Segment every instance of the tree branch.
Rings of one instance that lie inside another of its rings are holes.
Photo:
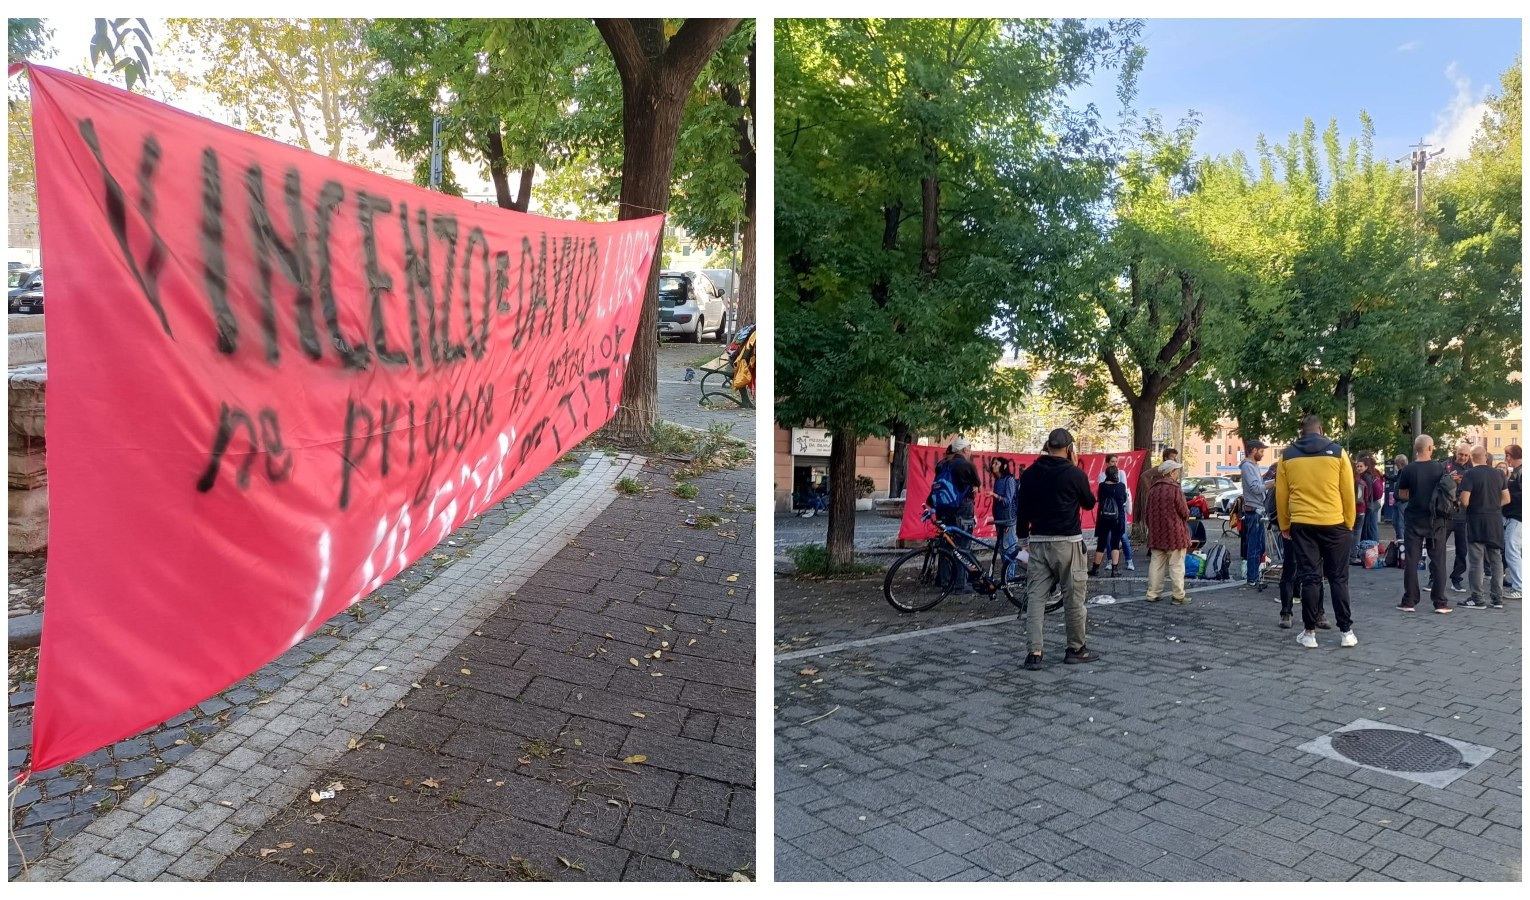
[[[742,18],[726,19],[688,19],[671,40],[662,57],[666,77],[671,84],[689,88],[718,47],[742,22]]]
[[[1113,348],[1107,347],[1102,348],[1102,355],[1115,385],[1121,392],[1129,405],[1135,404],[1139,398],[1138,394],[1134,391],[1123,370]]]

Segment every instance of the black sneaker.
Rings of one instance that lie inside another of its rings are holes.
[[[1406,612],[1415,612],[1415,606],[1401,602],[1394,608]]]
[[[1042,658],[1042,654],[1033,653],[1028,655],[1024,663],[1024,668],[1028,670],[1038,670],[1043,667]]]
[[[1467,589],[1459,579],[1452,579],[1450,582],[1450,589],[1455,592],[1462,593],[1467,592]]]
[[[1504,604],[1500,601],[1491,601],[1489,604],[1489,608],[1494,609],[1503,609],[1505,608]]]
[[[1480,600],[1474,599],[1469,599],[1460,603],[1459,606],[1463,608],[1474,609],[1484,609],[1488,608],[1488,604]]]
[[[1090,650],[1086,646],[1082,646],[1076,651],[1068,648],[1065,652],[1065,664],[1071,664],[1092,662],[1100,659],[1100,654]]]
[[[1285,629],[1289,629],[1293,627],[1293,614],[1282,614],[1280,617],[1280,628]]]
[[[1316,629],[1327,630],[1332,628],[1326,616],[1320,616],[1316,624]]]

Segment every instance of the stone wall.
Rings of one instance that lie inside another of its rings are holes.
[[[10,367],[8,371],[8,501],[9,547],[12,552],[37,552],[45,549],[48,542],[48,513],[45,435],[45,407],[46,371],[43,316],[8,316],[8,344]]]

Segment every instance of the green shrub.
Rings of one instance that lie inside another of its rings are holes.
[[[793,562],[797,576],[826,577],[858,577],[878,573],[883,567],[868,563],[855,562],[842,566],[832,566],[826,545],[820,544],[809,544],[788,548],[786,552]]]

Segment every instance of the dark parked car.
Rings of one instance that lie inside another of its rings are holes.
[[[44,295],[41,289],[25,291],[9,299],[8,304],[10,313],[27,314],[42,314],[44,310]]]
[[[43,287],[42,269],[38,268],[19,268],[8,270],[7,280],[8,288],[8,299],[13,301],[17,296],[24,292],[34,290],[40,291]]]

